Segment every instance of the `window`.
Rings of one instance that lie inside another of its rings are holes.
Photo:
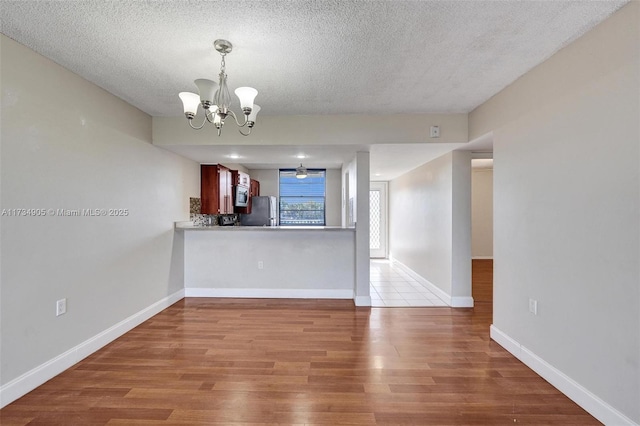
[[[307,169],[307,178],[301,179],[297,179],[295,175],[295,169],[281,169],[279,175],[279,193],[280,197],[279,222],[281,226],[308,226],[312,225],[325,226],[325,182],[326,170],[322,169]]]

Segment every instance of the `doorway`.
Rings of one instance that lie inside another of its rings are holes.
[[[475,306],[485,306],[491,312],[493,304],[493,164],[492,153],[476,153],[472,161],[472,189],[471,228],[472,278],[472,295]]]
[[[387,204],[387,182],[370,182],[370,248],[370,258],[385,259],[388,257],[388,240],[387,217],[388,213]]]

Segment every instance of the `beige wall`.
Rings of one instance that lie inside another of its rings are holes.
[[[326,222],[327,226],[341,226],[341,212],[342,182],[341,169],[326,169],[326,180]]]
[[[489,168],[478,168],[472,170],[472,258],[485,259],[493,257],[493,169]]]
[[[2,108],[1,149],[1,209],[127,209],[126,216],[87,217],[33,216],[1,216],[1,222],[1,357],[2,386],[183,288],[182,240],[174,235],[173,222],[189,219],[189,197],[199,195],[199,169],[198,164],[151,145],[151,117],[25,47],[0,34]],[[67,298],[67,314],[55,317],[56,299]],[[32,384],[41,377],[35,375],[26,381]]]
[[[531,71],[470,114],[471,138],[493,131],[494,145],[494,259],[494,328],[510,338],[516,354],[526,350],[526,357],[541,371],[553,369],[569,379],[560,380],[587,409],[607,424],[640,423],[640,207],[640,81],[640,3],[634,1],[625,6],[603,23]],[[529,298],[538,300],[538,316],[527,311]]]
[[[451,294],[451,253],[452,249],[451,232],[452,204],[452,169],[451,154],[447,154],[391,181],[389,185],[389,242],[390,256],[404,264],[448,294]]]
[[[261,228],[247,232],[240,232],[223,227],[213,232],[185,231],[185,285],[187,297],[274,297],[335,298],[350,299],[354,298],[355,274],[355,238],[353,230],[337,230],[329,232],[319,232],[315,230],[301,230],[275,231]],[[242,253],[242,256],[212,256],[211,253]],[[260,261],[264,268],[257,268]]]
[[[471,160],[468,152],[453,152],[438,158],[391,181],[389,185],[389,241],[390,257],[400,262],[453,298],[458,298],[456,304],[473,303],[468,300],[471,296],[470,275],[470,174]]]
[[[387,116],[382,121],[378,115],[273,116],[267,115],[257,117],[259,122],[254,133],[248,139],[237,132],[225,132],[225,145],[342,145],[346,144],[367,146],[371,144],[422,143],[428,140],[430,125],[440,125],[441,134],[436,143],[463,143],[468,141],[467,113],[458,114],[432,114]],[[186,125],[184,116],[179,117],[153,117],[153,143],[157,145],[210,145],[216,143],[209,132],[195,132]]]
[[[266,196],[279,196],[279,169],[250,169],[248,173],[249,173],[252,179],[257,179],[260,183],[260,194]]]

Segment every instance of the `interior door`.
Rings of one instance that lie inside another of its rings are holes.
[[[387,182],[370,182],[370,258],[387,258],[388,254],[388,246],[387,242],[388,238],[387,217],[388,213],[387,204]]]

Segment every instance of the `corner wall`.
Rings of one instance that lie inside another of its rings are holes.
[[[493,259],[493,169],[478,168],[472,170],[472,259]]]
[[[494,136],[494,259],[494,320],[492,336],[605,424],[640,424],[640,177],[640,30],[640,3],[633,1],[591,31],[531,71],[470,114],[471,139],[492,131]],[[528,312],[529,299],[538,300],[538,315]]]
[[[370,287],[370,275],[369,206],[369,194],[370,156],[369,152],[357,152],[355,158],[348,164],[343,165],[342,172],[342,227],[355,227],[355,273],[354,302],[356,306],[371,306]]]
[[[0,403],[4,405],[40,384],[98,348],[135,321],[150,313],[149,308],[172,303],[183,291],[183,272],[182,235],[174,235],[173,222],[189,219],[189,197],[199,195],[199,169],[196,163],[151,145],[151,117],[58,65],[0,34],[2,108],[1,149],[1,209],[5,212],[0,219],[1,277],[1,326]],[[56,317],[56,300],[67,298],[67,314]],[[13,209],[33,209],[31,214],[12,214]],[[90,209],[99,215],[82,215],[82,209]]]

